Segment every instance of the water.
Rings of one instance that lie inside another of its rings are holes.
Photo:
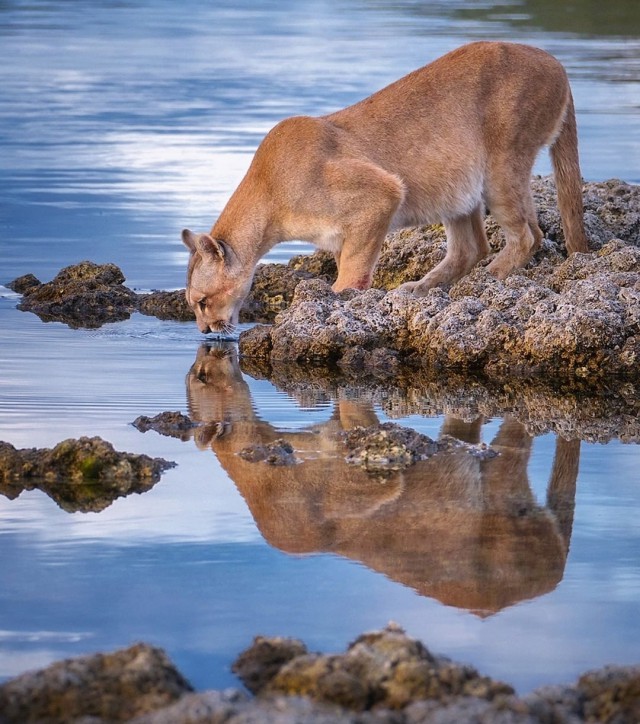
[[[581,442],[568,556],[545,496],[557,442],[553,433],[531,439],[517,432],[521,461],[513,494],[540,508],[544,532],[505,533],[505,544],[542,551],[502,570],[500,552],[474,567],[474,548],[456,548],[455,519],[435,515],[443,496],[475,529],[479,491],[489,483],[476,477],[444,492],[417,480],[395,489],[353,479],[335,462],[335,415],[389,419],[364,388],[350,408],[324,394],[313,405],[232,368],[228,413],[255,408],[263,435],[286,434],[302,450],[311,476],[322,448],[327,474],[321,486],[301,474],[293,482],[243,474],[231,449],[140,433],[129,423],[139,415],[175,409],[206,417],[222,403],[220,395],[184,383],[202,341],[195,327],[137,316],[93,331],[75,330],[15,310],[16,296],[0,288],[0,438],[19,447],[49,447],[68,437],[99,434],[119,448],[177,461],[150,492],[119,499],[99,513],[66,512],[38,489],[0,500],[0,679],[66,656],[124,646],[141,639],[163,646],[197,688],[236,685],[229,663],[256,633],[299,636],[313,649],[338,650],[361,631],[396,620],[434,650],[468,662],[527,691],[542,683],[572,681],[580,671],[608,663],[638,663],[640,602],[638,446],[614,441],[604,445]],[[591,3],[360,2],[340,0],[299,3],[31,2],[0,3],[0,283],[30,271],[47,281],[64,265],[86,258],[119,264],[133,288],[183,287],[187,255],[178,238],[181,228],[207,229],[243,174],[262,135],[282,117],[299,113],[322,114],[355,101],[406,72],[471,39],[504,38],[535,43],[555,53],[568,68],[576,98],[583,174],[590,181],[616,177],[640,183],[640,18],[635,1],[602,10]],[[444,419],[414,415],[396,420],[437,438]],[[486,420],[480,436],[489,443],[502,429],[502,420]],[[270,258],[283,259],[304,245],[276,247]],[[456,574],[468,585],[462,592],[445,581]],[[437,482],[439,472],[426,467],[418,477]],[[417,532],[410,551],[402,540],[405,529]],[[542,157],[536,171],[546,174],[549,162]]]

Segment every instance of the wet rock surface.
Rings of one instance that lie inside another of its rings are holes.
[[[327,326],[316,344],[301,342],[293,352],[300,359],[318,358],[335,359],[342,364],[393,367],[401,355],[426,355],[428,365],[479,367],[497,365],[501,371],[513,367],[522,349],[528,353],[522,363],[525,370],[554,365],[567,349],[571,372],[590,376],[601,364],[626,373],[637,366],[638,350],[638,264],[640,240],[640,188],[617,180],[583,185],[585,223],[592,253],[567,259],[552,177],[532,179],[538,219],[546,238],[528,268],[501,284],[482,271],[488,259],[473,273],[471,281],[464,280],[447,293],[437,291],[411,305],[407,294],[404,302],[368,291],[367,295],[342,294],[336,307],[323,286],[312,286],[324,311],[314,319],[318,326]],[[108,322],[126,319],[134,310],[166,320],[192,321],[194,317],[181,290],[137,294],[123,285],[124,275],[115,265],[85,262],[63,269],[51,282],[44,284],[28,273],[7,285],[24,296],[18,308],[34,312],[46,321],[59,320],[73,327],[96,327]],[[240,312],[240,322],[270,323],[292,304],[298,284],[317,278],[331,285],[337,273],[332,255],[320,251],[312,255],[295,257],[286,264],[259,264],[250,294]],[[391,233],[385,241],[372,283],[375,288],[389,291],[404,282],[420,278],[445,256],[446,242],[443,226],[437,225]],[[299,307],[294,315],[277,322],[274,332],[276,355],[284,354],[286,330],[298,323],[306,340],[310,321]],[[486,222],[488,241],[495,252],[503,245],[502,232],[489,215]],[[373,345],[370,333],[383,330],[386,342]],[[294,302],[297,307],[314,295],[308,289]],[[496,360],[495,353],[509,348],[505,359]],[[609,348],[593,354],[604,338]],[[392,311],[392,317],[386,325],[384,311]],[[250,354],[260,354],[254,343]]]
[[[60,507],[69,512],[97,512],[109,506],[116,498],[149,490],[158,482],[163,471],[176,465],[163,459],[116,451],[110,443],[98,437],[64,440],[52,449],[17,449],[9,443],[0,441],[0,493],[11,499],[18,497],[23,490],[40,489],[52,498]]]
[[[408,637],[400,627],[391,623],[385,630],[362,634],[341,654],[310,653],[302,642],[294,639],[258,637],[234,662],[233,669],[254,697],[238,690],[194,692],[162,651],[142,643],[112,654],[98,654],[59,662],[43,670],[24,674],[0,686],[0,720],[7,724],[38,721],[100,723],[118,721],[154,724],[281,722],[407,724],[485,722],[523,723],[552,722],[559,724],[592,721],[624,723],[637,721],[640,714],[640,666],[608,667],[582,675],[574,685],[546,687],[520,698],[509,685],[482,675],[472,667],[432,653],[421,642]]]

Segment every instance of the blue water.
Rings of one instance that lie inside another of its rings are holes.
[[[41,491],[26,491],[14,500],[0,496],[0,680],[66,656],[120,647],[142,639],[163,646],[197,688],[236,685],[229,663],[256,633],[302,637],[312,649],[339,650],[361,631],[395,620],[435,651],[463,660],[526,691],[544,683],[572,681],[581,671],[608,663],[637,663],[640,646],[640,498],[637,475],[640,453],[636,444],[582,442],[569,553],[556,577],[538,572],[541,583],[495,610],[481,610],[402,572],[406,556],[375,541],[377,511],[404,499],[370,487],[362,500],[351,489],[343,500],[328,480],[321,510],[347,537],[309,546],[315,530],[310,524],[285,544],[251,497],[265,479],[234,481],[214,449],[138,431],[129,424],[139,415],[190,408],[185,379],[202,341],[195,327],[140,316],[96,330],[73,330],[15,310],[16,296],[0,288],[0,438],[19,447],[49,447],[70,436],[101,435],[118,449],[164,457],[178,462],[150,492],[119,499],[100,513],[65,512]],[[620,3],[629,14],[587,24],[591,3],[564,3],[579,19],[540,18],[533,3],[369,2],[342,0],[297,3],[31,2],[0,3],[0,284],[28,271],[47,281],[62,267],[85,258],[120,265],[131,287],[172,289],[183,286],[187,255],[178,238],[181,228],[208,229],[244,172],[262,135],[285,115],[325,113],[355,101],[397,77],[470,39],[503,38],[535,43],[555,53],[568,67],[576,99],[584,177],[595,181],[615,176],[640,183],[640,25],[632,3]],[[337,403],[322,393],[313,405],[244,374],[250,400],[261,419],[289,436],[329,422]],[[526,472],[534,500],[543,507],[557,438],[550,432],[534,439]],[[396,420],[437,438],[443,418],[414,415]],[[432,578],[440,563],[436,551],[424,550],[424,569]],[[481,438],[490,443],[503,421],[486,420]],[[270,258],[284,259],[305,246],[292,244],[275,249]],[[291,513],[289,529],[298,531],[301,520]],[[549,162],[542,157],[536,170],[546,174]],[[387,420],[384,410],[374,403],[376,417]],[[362,525],[351,538],[351,519]],[[205,406],[212,401],[203,394],[195,402]],[[373,535],[369,550],[357,546]]]

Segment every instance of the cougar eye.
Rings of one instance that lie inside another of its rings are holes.
[[[205,311],[206,309],[207,301],[206,303],[206,298],[200,299],[197,303],[201,311]]]

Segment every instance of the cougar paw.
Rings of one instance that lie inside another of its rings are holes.
[[[426,296],[432,285],[427,284],[422,280],[415,281],[409,282],[403,284],[398,287],[399,290],[407,292],[418,298]]]
[[[397,291],[401,291],[413,294],[415,288],[418,283],[417,281],[408,282],[404,283],[397,287]]]

